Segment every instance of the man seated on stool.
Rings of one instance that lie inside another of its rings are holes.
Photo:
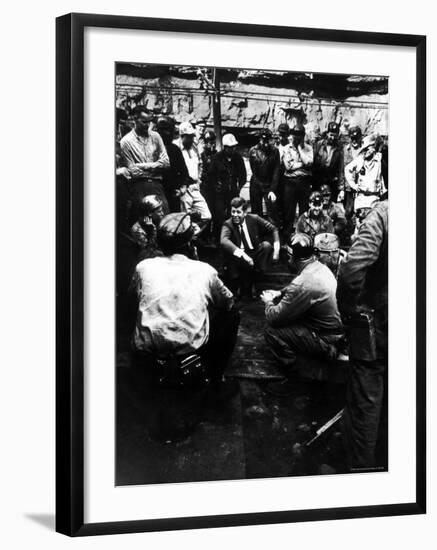
[[[265,290],[260,297],[265,305],[265,313],[267,324],[265,331],[265,340],[272,353],[285,370],[286,379],[282,382],[269,384],[267,391],[276,395],[288,395],[293,389],[288,379],[292,374],[298,355],[329,360],[335,359],[338,353],[337,344],[343,339],[343,329],[336,299],[336,289],[337,285],[335,277],[328,267],[319,262],[315,257],[312,238],[305,234],[296,234],[291,241],[289,264],[290,270],[298,274],[290,284],[280,291]]]
[[[194,259],[193,235],[195,230],[188,214],[180,213],[172,213],[162,218],[157,231],[157,242],[164,256],[141,261],[136,267],[131,287],[137,291],[138,303],[137,321],[133,337],[133,345],[137,363],[143,364],[145,368],[150,368],[158,360],[182,359],[196,354],[203,358],[210,372],[209,376],[213,389],[220,389],[223,381],[223,374],[232,354],[236,341],[239,323],[239,313],[234,307],[233,295],[219,278],[215,269],[208,264]]]
[[[248,205],[242,197],[235,197],[231,202],[231,218],[225,221],[222,228],[220,242],[225,254],[224,260],[228,275],[229,284],[237,295],[244,293],[244,290],[248,290],[251,297],[256,299],[257,295],[256,284],[261,276],[268,268],[272,260],[276,263],[279,259],[280,245],[278,230],[274,225],[257,215],[247,213]],[[267,239],[272,238],[273,246]]]

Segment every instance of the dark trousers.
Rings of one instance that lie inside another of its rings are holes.
[[[375,363],[352,361],[349,369],[345,412],[343,420],[343,429],[350,470],[371,468],[375,466],[375,453],[379,437],[382,413],[385,404],[384,398],[386,371],[386,365]]]
[[[234,306],[230,311],[218,310],[212,307],[209,312],[209,337],[207,343],[205,344],[195,352],[202,357],[208,370],[209,376],[213,382],[221,379],[230,359],[236,343],[240,318],[239,312]],[[156,357],[151,353],[146,353],[139,351],[134,351],[134,363],[136,367],[152,371]]]
[[[156,383],[160,377],[153,354],[135,353],[133,367],[129,369],[118,369],[117,384],[118,393],[117,410],[118,417],[130,407],[134,410],[133,422],[142,422],[150,437],[156,441],[168,443],[185,439],[192,431],[205,413],[205,409],[213,399],[236,344],[240,317],[237,309],[233,308],[229,311],[210,310],[209,314],[210,326],[208,342],[197,351],[206,366],[211,385],[207,387],[203,384],[171,385],[161,385]]]
[[[224,221],[230,217],[230,202],[234,197],[238,196],[239,192],[235,191],[236,192],[222,193],[211,192],[207,194],[207,202],[211,212],[212,218],[213,236],[216,242],[220,243],[220,234]]]
[[[387,372],[387,312],[376,312],[375,317],[375,324],[377,357],[376,361],[364,361],[357,358],[351,358],[348,373],[346,404],[343,422],[343,429],[350,470],[371,468],[375,466],[375,452],[379,444],[382,448],[381,459],[386,467],[387,439],[387,434],[383,433],[386,420],[387,408],[387,394],[386,390]]]
[[[266,205],[267,216],[277,227],[279,222],[278,215],[276,207],[276,203],[272,202],[268,197],[270,190],[264,190],[258,182],[251,181],[249,190],[250,196],[251,212],[260,216],[263,216],[263,198]]]
[[[271,264],[273,249],[272,245],[267,241],[262,241],[255,250],[245,252],[254,260],[254,266],[251,267],[242,259],[230,254],[226,254],[225,261],[225,266],[227,273],[227,280],[234,291],[239,286],[251,285],[256,282],[264,272],[268,269]]]
[[[236,343],[240,319],[239,311],[234,307],[229,311],[210,310],[210,328],[208,341],[199,351],[199,353],[207,365],[212,383],[220,382],[231,357]]]
[[[309,204],[309,197],[311,193],[311,176],[300,176],[291,178],[283,176],[282,180],[282,200],[283,224],[285,237],[288,239],[294,230],[294,225],[296,209],[297,204],[299,207],[299,215],[308,210]]]
[[[275,327],[267,326],[264,335],[267,345],[274,356],[287,373],[292,373],[298,355],[303,355],[323,359],[332,359],[336,351],[335,344],[341,339],[342,335],[323,335],[303,325],[296,324],[284,327]]]
[[[344,205],[346,218],[349,219],[352,217],[354,209],[354,203],[355,195],[353,191],[349,190],[345,190],[345,192]]]

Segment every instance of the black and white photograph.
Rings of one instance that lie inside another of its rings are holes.
[[[358,75],[150,64],[122,62],[115,66],[116,322],[116,486],[388,471],[388,418],[387,410],[388,296],[388,220],[389,78],[383,75]]]

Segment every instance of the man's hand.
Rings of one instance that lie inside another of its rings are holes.
[[[276,194],[272,191],[270,191],[267,196],[267,197],[271,202],[275,202],[276,200]]]
[[[344,190],[340,190],[342,191],[339,191],[337,199],[337,202],[343,202],[344,200]]]
[[[126,180],[130,180],[131,178],[131,174],[128,168],[126,167],[120,167],[116,169],[116,175],[125,178]]]
[[[266,290],[261,293],[260,297],[264,304],[269,303],[274,301],[274,299],[280,295],[279,291],[270,290]]]
[[[177,189],[175,190],[175,194],[177,197],[181,197],[183,195],[187,192],[187,187],[186,185],[182,185]]]
[[[250,256],[245,253],[242,255],[242,259],[247,263],[248,263],[250,267],[252,267],[254,266],[254,262],[253,260]]]

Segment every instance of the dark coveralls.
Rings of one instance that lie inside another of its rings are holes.
[[[343,184],[343,180],[341,172],[342,166],[341,153],[339,147],[335,145],[330,149],[328,147],[327,139],[323,139],[316,142],[314,149],[313,180],[314,183],[313,188],[318,190],[323,184],[327,184],[331,187],[332,195],[332,199],[335,203],[339,191],[342,190]]]
[[[252,173],[250,184],[250,196],[251,212],[260,216],[263,215],[262,201],[265,201],[267,211],[267,215],[271,221],[278,225],[278,217],[276,205],[268,198],[268,194],[272,191],[276,196],[278,193],[278,188],[280,172],[280,155],[277,147],[269,147],[266,151],[258,144],[251,148],[249,152],[249,160]]]
[[[246,170],[243,158],[238,152],[234,152],[230,158],[222,150],[214,155],[209,166],[206,176],[205,188],[206,188],[207,201],[211,211],[213,222],[213,230],[215,239],[219,241],[221,229],[224,222],[230,215],[230,203],[233,198],[239,196],[241,188],[245,185],[247,176]]]
[[[189,175],[182,153],[178,146],[171,142],[164,144],[167,152],[171,168],[163,173],[163,181],[164,189],[171,212],[180,212],[180,201],[176,194],[177,190],[184,184],[185,184]]]
[[[335,295],[336,285],[335,277],[327,267],[315,259],[309,259],[298,276],[287,286],[281,292],[281,296],[273,302],[267,303],[265,307],[266,320],[268,325],[265,331],[265,339],[268,346],[275,357],[284,368],[288,375],[292,372],[298,355],[310,356],[322,359],[333,359],[336,354],[336,345],[342,337],[343,333],[341,319],[337,307]]]
[[[356,357],[351,357],[351,363],[344,420],[344,429],[350,469],[369,468],[375,467],[375,455],[380,429],[386,416],[384,393],[386,388],[388,352],[388,204],[386,200],[374,206],[360,227],[358,236],[351,247],[346,258],[340,266],[339,272],[337,296],[340,310],[345,318],[359,308],[373,309],[376,345],[376,355],[372,361],[369,356],[367,346],[363,345],[360,353],[355,353]],[[387,447],[387,441],[382,442],[384,446],[385,451]],[[353,338],[353,329],[350,337]]]

